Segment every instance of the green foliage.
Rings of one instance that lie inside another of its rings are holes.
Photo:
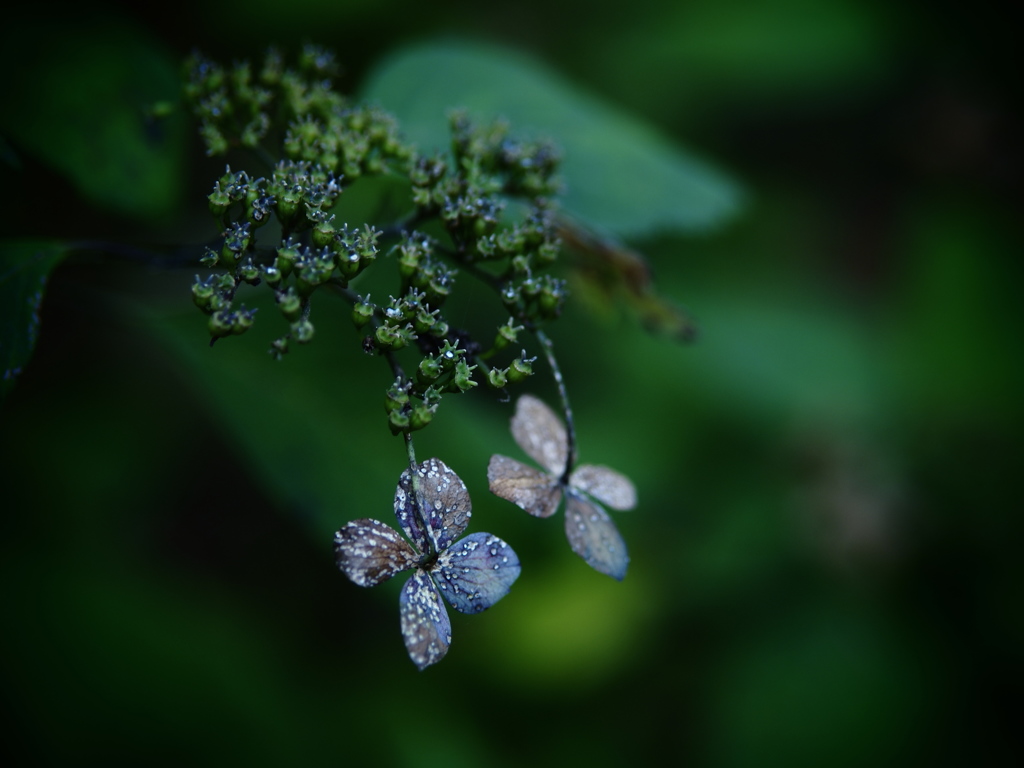
[[[387,106],[399,119],[406,134],[428,153],[448,144],[441,119],[453,105],[464,106],[476,120],[508,119],[519,129],[543,137],[555,137],[566,152],[562,170],[568,182],[564,198],[565,211],[595,229],[624,237],[644,236],[666,231],[705,232],[722,225],[739,212],[744,198],[737,184],[707,163],[666,140],[650,126],[585,93],[537,63],[512,52],[472,45],[428,45],[405,50],[385,61],[363,87],[362,97]]]
[[[39,331],[39,313],[47,280],[51,271],[66,256],[66,250],[60,243],[42,240],[0,241],[0,369],[3,373],[0,383],[0,398],[7,393],[31,356]]]
[[[0,112],[0,127],[19,150],[29,153],[70,180],[84,200],[96,208],[151,221],[168,215],[179,202],[183,177],[184,124],[180,115],[168,115],[168,104],[177,102],[178,82],[173,64],[157,43],[123,23],[105,23],[96,19],[77,25],[58,17],[6,29],[0,59],[5,72],[13,72],[0,89],[4,107]]]
[[[271,343],[271,354],[279,359],[294,345],[313,340],[312,297],[320,288],[328,288],[352,304],[352,324],[366,332],[362,351],[384,355],[396,379],[384,398],[389,426],[394,434],[414,432],[430,423],[445,393],[463,393],[483,382],[500,391],[531,376],[533,360],[522,351],[504,367],[489,360],[516,339],[516,327],[536,333],[541,324],[559,317],[566,297],[565,281],[546,273],[560,253],[552,197],[557,191],[558,152],[550,143],[517,141],[503,123],[476,127],[459,111],[449,115],[451,152],[421,156],[400,137],[396,121],[384,111],[350,102],[332,86],[336,66],[332,53],[307,45],[292,66],[272,49],[255,69],[247,61],[228,68],[196,55],[187,64],[186,99],[196,115],[208,154],[221,155],[236,147],[278,160],[269,178],[229,169],[215,182],[207,202],[221,229],[222,247],[207,252],[202,264],[229,270],[194,280],[193,301],[207,316],[211,340],[246,332],[253,324],[256,311],[233,305],[241,286],[266,283],[291,330]],[[405,180],[406,202],[400,218],[376,228],[368,222],[358,229],[336,223],[337,199],[362,177],[389,176]],[[471,330],[450,324],[446,309],[459,269],[467,271],[511,319],[478,341]],[[397,269],[400,288],[383,303],[355,291],[360,277],[376,262],[383,247]],[[418,351],[414,375],[405,373],[398,352]],[[273,242],[257,233],[273,221]]]

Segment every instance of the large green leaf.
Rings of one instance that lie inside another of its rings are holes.
[[[73,25],[58,18],[12,24],[0,34],[0,62],[10,75],[2,85],[4,108],[0,115],[0,128],[19,147],[70,179],[81,195],[95,205],[125,215],[148,218],[166,214],[179,198],[183,171],[184,125],[180,115],[158,118],[152,113],[155,103],[176,99],[179,88],[175,61],[141,33],[122,24],[93,22]]]
[[[385,60],[368,80],[362,95],[397,115],[408,137],[426,151],[448,147],[447,111],[462,106],[476,119],[507,118],[520,133],[549,138],[564,148],[565,158],[563,169],[568,188],[563,202],[568,212],[597,228],[624,237],[646,236],[657,231],[698,232],[717,227],[739,211],[742,196],[737,184],[713,167],[671,143],[650,126],[585,93],[537,63],[514,53],[470,45],[438,44],[404,50]]]
[[[31,355],[36,340],[39,323],[38,313],[46,281],[50,272],[67,253],[61,244],[44,240],[20,240],[16,241],[0,241],[0,369],[3,373],[0,383],[0,396],[6,395]]]

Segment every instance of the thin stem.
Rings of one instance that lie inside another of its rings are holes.
[[[160,267],[192,266],[199,263],[200,250],[201,246],[190,245],[172,248],[163,253],[146,248],[122,243],[95,241],[72,241],[65,244],[68,250],[81,253],[95,252],[129,261]]]
[[[420,524],[428,542],[430,543],[431,551],[422,553],[423,560],[428,560],[437,554],[437,544],[434,533],[429,524],[428,517],[424,510],[424,499],[422,491],[422,485],[415,454],[413,438],[410,432],[405,432],[404,437],[407,450],[412,489],[415,499],[415,513],[419,519]]]
[[[574,422],[572,412],[562,374],[554,353],[554,346],[550,338],[539,328],[531,327],[530,329],[543,348],[545,356],[550,367],[559,392],[566,424],[567,434],[567,460],[565,469],[560,479],[563,484],[567,483],[576,461],[576,442]]]
[[[414,487],[417,487],[417,493],[418,491],[418,479],[416,471],[418,466],[416,459],[413,439],[411,433],[405,431],[404,436],[409,462],[409,467],[413,477]]]

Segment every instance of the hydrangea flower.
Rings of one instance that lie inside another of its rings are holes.
[[[451,624],[441,596],[457,611],[473,614],[485,610],[506,595],[521,571],[518,557],[504,541],[488,533],[474,533],[459,539],[471,516],[470,496],[462,480],[439,459],[433,458],[418,465],[414,477],[407,468],[401,475],[395,494],[394,512],[409,541],[388,525],[369,517],[352,521],[336,532],[334,540],[337,565],[358,586],[370,587],[383,582],[406,570],[414,570],[399,595],[402,636],[411,659],[421,670],[445,657],[451,641]]]
[[[488,468],[489,487],[492,492],[538,517],[549,517],[556,512],[563,496],[566,500],[566,532],[571,548],[594,569],[621,581],[625,577],[629,559],[625,544],[615,525],[598,501],[618,510],[632,509],[636,504],[636,492],[631,480],[606,466],[578,465],[566,479],[568,440],[564,425],[548,406],[535,397],[524,395],[519,398],[511,424],[512,435],[519,446],[544,468],[545,472],[503,455],[492,455]]]

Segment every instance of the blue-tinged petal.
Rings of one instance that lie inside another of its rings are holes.
[[[520,574],[520,562],[512,548],[499,538],[487,533],[474,533],[462,539],[440,554],[432,573],[439,590],[453,608],[464,613],[478,613],[488,608],[507,594],[511,585]]]
[[[523,395],[517,401],[515,413],[511,421],[511,432],[518,445],[531,457],[556,478],[560,477],[565,469],[568,453],[568,441],[565,427],[552,409],[539,399],[529,395]]]
[[[623,511],[635,508],[637,501],[635,486],[627,477],[616,471],[604,466],[586,465],[581,465],[573,471],[570,477],[569,484],[576,489],[583,491],[591,495],[599,501],[617,510]]]
[[[561,498],[561,487],[554,478],[538,469],[501,455],[493,455],[488,466],[489,489],[498,496],[514,503],[534,516],[547,517],[555,513]]]
[[[365,587],[373,586],[389,579],[398,573],[414,566],[418,558],[411,546],[392,528],[374,519],[359,519],[349,523],[336,532],[334,539],[336,561],[340,569],[357,585]]]
[[[400,614],[402,635],[410,657],[420,670],[441,660],[447,652],[451,639],[451,625],[446,609],[430,576],[418,568],[404,586],[400,595]]]
[[[467,489],[459,477],[439,459],[433,458],[419,464],[414,479],[408,470],[402,473],[395,495],[395,514],[400,524],[420,551],[425,554],[443,551],[466,530],[471,513],[471,503]]]
[[[607,513],[595,502],[571,490],[566,493],[566,514],[565,518],[566,532],[571,548],[593,568],[618,580],[622,580],[625,576],[629,560],[624,541]]]

